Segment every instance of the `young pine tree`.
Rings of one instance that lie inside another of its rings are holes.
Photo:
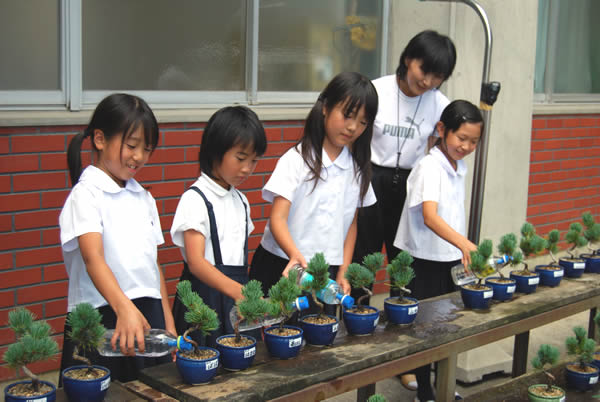
[[[263,299],[264,294],[263,293],[261,283],[256,280],[250,280],[247,284],[242,287],[242,291],[243,299],[237,301],[236,304],[239,318],[234,325],[235,339],[235,343],[241,343],[241,337],[239,327],[240,322],[245,319],[248,322],[253,322],[264,317],[265,314],[270,311],[269,302]]]
[[[74,310],[69,313],[67,317],[67,322],[71,328],[66,335],[71,339],[75,345],[73,353],[73,358],[83,362],[88,366],[88,373],[92,374],[94,370],[92,363],[88,358],[79,354],[80,352],[84,354],[95,350],[102,344],[104,334],[106,331],[105,327],[101,324],[102,316],[90,303],[81,303],[76,306]]]
[[[361,305],[364,299],[373,295],[372,291],[368,288],[371,286],[375,279],[376,272],[383,267],[383,263],[385,258],[383,254],[378,252],[364,256],[362,264],[352,263],[348,267],[345,277],[350,283],[353,288],[361,288],[365,293],[361,296],[359,298],[356,303],[359,311],[369,310]]]
[[[531,255],[536,255],[543,251],[545,246],[545,240],[537,234],[533,225],[525,221],[521,228],[521,237],[520,241],[519,246],[524,256],[523,263],[525,269],[523,270],[529,272],[528,267],[526,260]]]
[[[386,269],[390,282],[391,287],[400,291],[400,302],[401,304],[405,302],[404,297],[406,294],[410,294],[412,292],[406,287],[415,277],[415,273],[411,266],[414,260],[410,254],[405,251],[401,251],[388,265]]]
[[[495,272],[494,268],[491,267],[488,263],[489,258],[492,256],[493,249],[493,245],[491,240],[487,239],[480,243],[475,251],[471,251],[471,261],[470,268],[475,276],[478,278],[477,288],[482,288],[484,279]]]
[[[559,351],[556,347],[546,344],[542,344],[539,348],[536,355],[531,361],[532,366],[536,369],[543,371],[547,378],[547,386],[546,390],[549,392],[551,391],[553,383],[556,379],[546,368],[547,366],[551,367],[555,365],[558,361],[559,357]]]
[[[316,253],[307,264],[307,272],[312,275],[313,279],[311,282],[306,285],[304,290],[310,292],[313,300],[319,309],[318,318],[323,318],[323,313],[324,305],[317,299],[316,293],[325,288],[329,281],[329,270],[328,272],[329,265],[325,260],[323,253]]]
[[[566,234],[565,238],[568,244],[572,246],[566,250],[572,259],[576,259],[576,258],[573,252],[577,247],[581,247],[586,246],[587,242],[586,238],[582,234],[583,228],[581,224],[577,222],[571,224],[567,233]]]
[[[202,298],[198,294],[192,290],[191,282],[187,280],[182,280],[177,285],[177,296],[187,309],[184,315],[184,320],[191,326],[183,333],[183,339],[193,345],[194,349],[191,355],[201,357],[197,342],[188,336],[192,331],[200,331],[204,337],[218,328],[220,324],[216,312],[203,302]]]
[[[500,242],[497,248],[500,254],[505,255],[510,258],[509,259],[508,263],[511,267],[515,267],[523,262],[523,256],[522,252],[518,250],[517,245],[517,238],[512,232],[501,237]],[[499,269],[497,270],[503,279],[504,277]],[[526,264],[524,272],[528,272]]]
[[[287,278],[282,276],[278,282],[269,289],[270,313],[273,317],[283,317],[283,319],[279,325],[279,333],[283,332],[284,322],[290,318],[294,312],[290,307],[295,300],[302,294],[300,287],[296,284],[298,272],[292,270]]]
[[[49,325],[43,321],[35,321],[35,317],[30,311],[23,308],[19,308],[9,312],[8,325],[15,333],[17,341],[9,346],[2,359],[18,373],[20,369],[32,380],[31,387],[34,392],[39,392],[41,383],[39,378],[25,366],[40,361],[46,360],[58,353],[58,345],[50,336],[51,330]]]
[[[589,363],[593,360],[593,356],[596,344],[594,340],[587,337],[587,331],[582,327],[578,326],[573,328],[575,336],[571,336],[566,339],[566,343],[567,353],[576,357],[580,367],[583,369],[585,367],[585,363]]]
[[[547,250],[552,260],[549,266],[554,266],[559,267],[558,261],[555,256],[558,251],[558,247],[557,245],[560,240],[560,232],[556,229],[552,229],[548,234],[546,238],[545,237],[544,249]]]
[[[585,212],[582,216],[582,220],[585,227],[586,228],[583,234],[587,241],[589,250],[594,254],[598,252],[592,246],[597,243],[600,239],[600,224],[595,222],[593,215],[589,212]]]

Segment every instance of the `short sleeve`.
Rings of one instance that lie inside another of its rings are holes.
[[[65,252],[73,251],[79,247],[78,241],[78,237],[84,234],[94,232],[103,234],[102,217],[100,207],[101,201],[98,196],[95,196],[91,190],[83,186],[75,186],[66,201],[59,218],[61,244]]]
[[[153,236],[157,245],[160,245],[164,243],[164,238],[159,217],[155,199],[153,197],[150,192],[146,191],[147,197],[147,201],[149,205],[149,209],[151,216],[152,220],[153,232]]]
[[[285,153],[279,160],[270,178],[263,189],[262,194],[264,200],[272,203],[276,196],[282,196],[291,202],[295,192],[300,184],[302,169],[304,162],[298,151],[294,147]]]
[[[194,230],[201,233],[207,238],[210,236],[210,224],[208,216],[207,208],[200,195],[194,191],[188,190],[182,196],[178,204],[170,232],[174,244],[180,247],[184,247],[183,233],[188,230]]]
[[[372,187],[371,183],[369,183],[369,186],[367,192],[364,197],[365,198],[361,201],[359,198],[359,203],[358,207],[367,207],[375,204],[377,200],[376,196]]]
[[[425,201],[433,201],[439,203],[441,190],[441,178],[439,170],[435,168],[435,164],[429,163],[433,161],[428,157],[422,159],[416,168],[411,173],[407,181],[407,197],[406,201],[409,208],[417,207]]]

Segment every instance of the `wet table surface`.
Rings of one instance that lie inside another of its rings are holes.
[[[209,384],[194,386],[183,384],[174,362],[141,371],[140,381],[181,401],[213,401],[320,400],[382,380],[431,361],[443,361],[438,370],[438,378],[445,378],[446,390],[453,393],[455,380],[454,375],[457,353],[505,338],[600,305],[600,274],[584,274],[582,278],[562,280],[560,286],[554,288],[540,287],[532,294],[515,294],[512,300],[505,302],[492,301],[489,310],[465,310],[459,292],[421,301],[417,318],[412,325],[404,327],[387,323],[384,315],[373,334],[366,336],[347,336],[342,322],[333,345],[328,347],[305,345],[296,358],[288,360],[276,360],[269,357],[262,341],[257,344],[257,354],[251,367],[241,372],[228,372],[220,367],[217,375]],[[438,383],[438,396],[442,394]]]

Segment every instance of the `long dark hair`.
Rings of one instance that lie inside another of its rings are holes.
[[[133,95],[121,93],[116,93],[106,97],[98,104],[86,129],[74,137],[70,142],[67,153],[67,160],[72,186],[77,183],[82,172],[81,151],[82,142],[85,138],[90,137],[93,149],[97,154],[98,150],[93,140],[94,131],[98,129],[102,131],[105,138],[109,140],[116,135],[121,135],[124,140],[139,127],[143,127],[145,144],[153,150],[157,147],[159,135],[158,123],[151,109],[143,99]]]
[[[360,180],[360,198],[363,199],[369,187],[371,179],[371,152],[370,145],[372,137],[373,125],[378,108],[378,96],[375,88],[369,79],[357,72],[344,72],[335,76],[321,93],[306,119],[303,135],[299,142],[303,159],[312,173],[310,180],[316,181],[314,187],[321,178],[323,142],[326,134],[324,120],[323,107],[329,112],[338,104],[344,104],[344,113],[349,115],[364,106],[367,126],[362,134],[352,143],[351,150],[355,170]]]
[[[447,80],[451,75],[455,66],[456,60],[456,49],[451,39],[432,30],[425,30],[413,37],[406,46],[400,57],[397,69],[396,74],[401,80],[405,80],[407,71],[406,61],[410,59],[422,60],[421,70],[426,74],[433,73],[443,77],[443,81]]]

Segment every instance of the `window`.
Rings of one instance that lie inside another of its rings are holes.
[[[593,0],[539,0],[538,13],[538,25],[535,76],[535,100],[542,102],[600,102],[600,48],[597,43],[597,39],[600,35],[600,26],[597,22],[597,18],[600,14],[600,2]]]
[[[0,67],[0,107],[18,109],[29,107],[49,108],[91,109],[108,93],[124,91],[143,96],[153,107],[176,108],[235,103],[268,104],[312,103],[316,95],[335,74],[342,71],[359,71],[371,78],[382,76],[386,45],[386,19],[389,0],[225,0],[217,2],[202,2],[195,0],[130,0],[126,2],[113,0],[0,0],[0,50],[4,61]]]

